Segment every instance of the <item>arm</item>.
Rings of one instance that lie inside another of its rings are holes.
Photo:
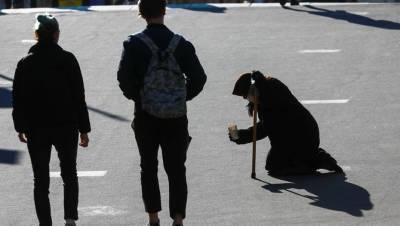
[[[119,83],[119,86],[124,95],[127,99],[131,99],[135,101],[138,101],[140,86],[141,82],[134,77],[135,73],[134,64],[135,60],[134,59],[133,49],[131,44],[129,40],[123,41],[123,49],[121,58],[117,74],[117,79]]]
[[[85,134],[91,131],[91,127],[90,124],[88,111],[87,106],[85,99],[85,93],[83,80],[79,64],[74,55],[71,54],[71,59],[72,63],[71,67],[72,87],[73,100],[75,104],[76,109],[78,118],[78,129],[81,134]]]
[[[12,115],[15,129],[18,133],[22,134],[27,132],[27,120],[24,113],[24,107],[23,82],[24,73],[22,59],[18,64],[15,72],[14,77],[12,93],[12,104],[13,108]]]
[[[237,144],[246,144],[252,142],[252,134],[253,127],[250,127],[247,129],[238,130],[239,139],[235,140],[230,139]],[[256,126],[257,126],[257,140],[259,140],[263,139],[268,136],[268,133],[264,126],[262,122],[258,122]]]
[[[207,77],[199,60],[195,52],[194,46],[188,41],[183,41],[186,42],[185,50],[185,54],[182,58],[182,63],[180,64],[182,71],[186,77],[187,97],[187,101],[191,100],[199,94],[202,90],[206,82]]]

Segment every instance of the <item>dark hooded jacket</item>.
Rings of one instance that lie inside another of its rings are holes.
[[[61,126],[75,126],[82,133],[86,133],[91,130],[85,97],[83,80],[78,62],[73,54],[64,50],[55,43],[45,42],[40,42],[31,47],[27,56],[20,60],[17,66],[14,78],[12,95],[13,99],[13,110],[12,114],[16,131],[25,133],[36,128],[51,128]]]

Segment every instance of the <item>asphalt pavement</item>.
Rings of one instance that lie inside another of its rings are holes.
[[[399,225],[400,195],[398,191],[400,168],[400,75],[400,4],[314,4],[286,8],[276,7],[235,7],[216,5],[204,8],[168,8],[166,18],[166,25],[192,42],[208,76],[208,80],[204,90],[197,98],[188,103],[189,130],[193,139],[188,153],[187,172],[189,191],[186,225],[250,226],[281,225]],[[90,143],[87,149],[79,148],[77,169],[82,172],[80,179],[79,226],[112,226],[145,225],[147,219],[141,198],[139,156],[133,133],[130,125],[133,115],[133,103],[123,97],[115,77],[122,48],[122,42],[128,35],[142,30],[146,26],[135,10],[96,12],[82,9],[70,12],[54,12],[60,23],[61,35],[59,44],[65,49],[74,53],[80,63],[84,78],[88,106],[93,130],[90,134]],[[305,104],[319,124],[322,147],[334,156],[346,171],[347,178],[324,172],[320,175],[283,178],[271,178],[264,169],[265,157],[270,146],[267,139],[258,142],[257,165],[257,180],[251,179],[251,145],[236,145],[227,138],[227,124],[236,122],[239,128],[247,128],[253,122],[247,115],[245,100],[231,95],[234,82],[240,74],[258,69],[282,80],[300,100],[315,100],[314,104]],[[0,14],[0,226],[17,226],[38,225],[34,209],[32,171],[26,146],[18,141],[11,117],[11,85],[16,64],[27,52],[32,44],[34,13],[18,14]],[[50,195],[54,225],[63,225],[62,182],[59,177],[52,177]],[[162,225],[171,225],[168,208],[168,184],[160,157],[159,177],[162,195],[163,210],[160,214]],[[60,171],[57,156],[53,151],[50,168],[52,172]],[[329,100],[346,100],[339,103],[329,103]]]

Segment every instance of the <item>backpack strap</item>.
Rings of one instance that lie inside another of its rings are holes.
[[[145,34],[142,32],[135,35],[137,37],[147,45],[145,46],[148,46],[153,54],[158,54],[159,49],[157,45]]]
[[[180,40],[181,40],[181,36],[176,34],[175,33],[169,44],[167,50],[168,51],[172,53],[174,52],[178,45]]]

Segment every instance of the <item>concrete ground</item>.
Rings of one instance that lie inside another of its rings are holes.
[[[399,221],[400,196],[398,192],[400,167],[400,113],[399,65],[400,53],[400,4],[315,4],[283,9],[279,7],[225,7],[221,5],[204,8],[171,8],[167,10],[166,25],[192,42],[208,76],[208,81],[202,94],[188,104],[189,128],[193,140],[188,153],[187,168],[189,194],[186,225],[216,225],[220,226],[257,225],[397,225]],[[141,198],[139,156],[130,124],[133,112],[133,103],[123,97],[116,81],[116,73],[123,41],[128,35],[142,30],[146,24],[137,15],[137,11],[93,12],[84,10],[66,13],[55,13],[60,23],[61,31],[60,45],[75,54],[82,68],[93,130],[90,134],[90,148],[78,150],[78,171],[105,171],[101,175],[80,177],[79,226],[145,225],[147,220]],[[250,179],[251,161],[251,145],[234,145],[227,137],[227,125],[234,121],[241,129],[252,124],[246,113],[245,101],[230,94],[238,74],[256,69],[268,73],[282,80],[300,100],[321,100],[315,104],[306,105],[319,123],[322,147],[332,154],[346,170],[347,178],[332,174],[274,179],[263,170],[269,143],[267,139],[258,142],[257,165],[257,180]],[[26,146],[18,141],[11,119],[11,85],[16,64],[24,56],[31,45],[34,14],[4,14],[0,16],[0,188],[0,225],[9,226],[37,225],[32,192],[33,186],[31,165]],[[51,180],[50,195],[54,225],[63,225],[62,180],[54,176]],[[170,225],[168,206],[168,183],[160,160],[159,174],[163,206],[160,216],[162,225]],[[52,172],[59,171],[57,156],[54,151],[50,168]],[[341,103],[329,104],[323,100],[348,100]]]

